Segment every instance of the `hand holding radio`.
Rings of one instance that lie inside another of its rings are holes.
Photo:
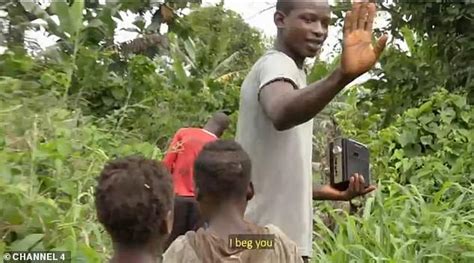
[[[369,160],[370,153],[368,147],[354,140],[346,138],[337,138],[329,144],[330,170],[330,184],[333,189],[340,191],[342,200],[348,201],[358,196],[364,195],[375,190],[375,186],[370,185],[370,165]]]
[[[372,185],[366,186],[366,183],[364,179],[363,175],[356,173],[349,179],[349,184],[346,190],[345,189],[342,193],[343,197],[341,198],[346,201],[349,201],[356,197],[368,194],[376,189],[376,187]]]

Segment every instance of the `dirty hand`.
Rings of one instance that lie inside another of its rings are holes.
[[[344,26],[343,48],[341,60],[341,68],[343,73],[351,78],[355,78],[363,74],[372,68],[376,63],[385,47],[387,40],[387,34],[380,37],[374,46],[372,45],[373,25],[376,11],[376,7],[374,3],[369,3],[365,0],[354,3],[351,11],[348,11],[345,17]]]
[[[376,189],[376,187],[372,185],[365,187],[365,181],[362,175],[355,173],[350,179],[348,188],[344,191],[342,192],[343,200],[349,201],[356,197],[364,195],[371,192]]]

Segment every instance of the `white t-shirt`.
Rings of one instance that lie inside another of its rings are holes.
[[[313,120],[284,131],[277,131],[268,117],[264,112],[259,100],[259,93],[262,87],[274,80],[283,78],[293,84],[296,90],[306,87],[306,75],[304,70],[298,68],[294,60],[283,53],[275,50],[270,50],[256,62],[244,81],[241,89],[240,106],[236,139],[250,156],[252,163],[252,179],[255,189],[255,196],[249,203],[246,212],[246,219],[260,225],[275,224],[291,239],[297,243],[301,256],[312,256],[312,223],[313,219],[312,202],[312,130]]]

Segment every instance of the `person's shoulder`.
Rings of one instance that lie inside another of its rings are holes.
[[[189,245],[189,243],[185,235],[180,235],[173,241],[165,252],[165,255],[170,253],[174,251],[179,251],[184,248],[188,246],[186,245]]]
[[[177,237],[170,245],[163,254],[163,261],[164,263],[168,262],[172,262],[176,261],[182,256],[182,252],[187,248],[188,242],[184,235]]]
[[[298,247],[296,243],[292,240],[281,230],[277,226],[270,224],[265,226],[269,233],[274,235],[274,251],[281,262],[294,263],[302,263],[303,261],[301,256],[298,252]]]
[[[189,240],[189,236],[187,232],[186,234],[180,236],[175,239],[164,253],[163,256],[163,263],[173,262],[199,262],[195,253],[191,246]]]
[[[270,233],[276,235],[274,236],[279,236],[286,237],[286,234],[277,226],[272,224],[268,224],[266,225],[265,226],[265,227]]]
[[[186,131],[190,128],[185,127],[181,127],[183,128],[179,128],[176,132],[176,134],[181,134],[186,133]]]
[[[272,224],[269,224],[264,227],[269,231],[269,233],[274,235],[275,237],[275,241],[280,242],[284,245],[288,247],[295,247],[296,249],[297,245],[296,242],[295,242],[288,237],[280,228]]]
[[[264,65],[269,64],[273,66],[274,66],[280,63],[288,63],[287,65],[294,65],[296,68],[296,62],[295,64],[294,60],[284,53],[275,49],[271,49],[266,51],[264,55],[257,61],[256,65]]]
[[[183,135],[191,134],[196,133],[199,129],[200,128],[190,127],[182,127],[184,128],[180,128],[177,132],[178,134]]]

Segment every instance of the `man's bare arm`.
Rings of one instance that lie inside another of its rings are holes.
[[[387,39],[386,34],[379,38],[375,45],[372,45],[373,23],[376,11],[375,4],[365,1],[354,3],[351,11],[348,11],[345,17],[344,27],[343,48],[340,67],[333,72],[326,78],[309,85],[307,88],[294,90],[292,84],[282,81],[277,81],[269,84],[261,90],[260,97],[260,101],[264,110],[271,120],[277,130],[286,130],[305,122],[311,119],[325,107],[337,94],[341,90],[354,79],[371,69],[379,58],[385,46]]]
[[[350,83],[353,79],[344,75],[339,68],[327,77],[321,80],[311,84],[307,87],[303,89],[295,89],[290,83],[283,81],[275,81],[262,88],[260,95],[260,102],[265,112],[272,121],[276,129],[280,131],[289,129],[302,123],[306,122],[311,119],[323,109],[346,85]]]

